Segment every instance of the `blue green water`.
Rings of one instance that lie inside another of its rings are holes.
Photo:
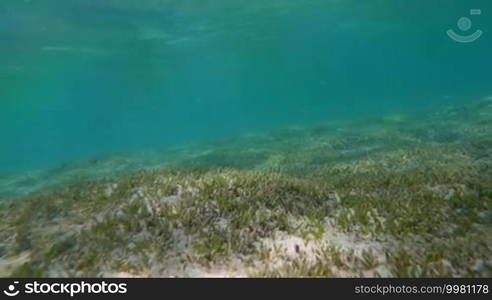
[[[0,8],[0,174],[52,166],[65,162],[113,152],[159,149],[192,142],[267,130],[287,126],[336,119],[348,120],[367,115],[414,111],[427,107],[492,95],[492,3],[488,0],[461,1],[449,0],[274,0],[154,0],[150,1],[124,0],[1,0]],[[458,32],[457,19],[468,16],[473,23],[467,34],[479,29],[484,33],[477,41],[465,44],[453,41],[445,33],[449,28]],[[483,14],[470,16],[470,9],[481,9]]]

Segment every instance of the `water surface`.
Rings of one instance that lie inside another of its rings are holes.
[[[491,1],[409,0],[382,1],[328,0],[225,1],[211,0],[98,1],[82,0],[57,1],[53,0],[24,1],[2,0],[0,6],[0,174],[55,166],[63,162],[89,158],[106,153],[161,149],[188,143],[247,133],[260,133],[271,129],[330,120],[350,120],[362,116],[417,111],[424,108],[491,95],[492,39],[490,35],[492,6]],[[485,34],[474,43],[462,44],[453,41],[444,33],[451,28],[458,31],[456,22],[473,8],[482,9],[482,16],[469,16],[473,21],[472,31],[480,28]]]

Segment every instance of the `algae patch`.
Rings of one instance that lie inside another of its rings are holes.
[[[108,157],[96,165],[113,166],[119,160],[120,173],[103,172],[104,176],[94,176],[98,169],[88,163],[62,169],[63,174],[84,174],[79,179],[22,193],[13,201],[3,201],[0,205],[0,272],[2,276],[200,276],[315,276],[356,277],[381,276],[399,277],[492,276],[492,162],[490,158],[492,125],[490,101],[486,100],[457,107],[449,107],[421,116],[402,116],[368,120],[350,124],[321,124],[311,127],[290,129],[203,145],[198,152],[194,148],[169,151],[154,155],[151,160],[134,164],[128,159]],[[42,179],[32,175],[24,186],[42,184]],[[55,171],[52,178],[62,178]]]

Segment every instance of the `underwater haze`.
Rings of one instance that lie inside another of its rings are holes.
[[[492,2],[488,0],[133,0],[0,0],[0,277],[438,277],[492,277]]]
[[[296,125],[306,125],[328,120],[350,120],[362,117],[414,111],[491,94],[492,44],[492,5],[490,1],[418,0],[356,0],[232,0],[228,1],[210,0],[66,0],[2,0],[0,6],[0,174],[51,167],[70,161],[94,157],[107,153],[152,150]],[[473,22],[470,32],[480,29],[485,33],[476,42],[464,44],[451,40],[445,30],[452,29],[458,32],[457,19],[468,16]],[[482,15],[470,16],[470,9],[482,9]]]

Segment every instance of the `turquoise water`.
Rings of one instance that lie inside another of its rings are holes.
[[[141,1],[39,0],[1,0],[0,8],[0,174],[53,166],[68,161],[82,159],[106,153],[159,149],[199,141],[327,120],[348,120],[369,115],[417,111],[423,108],[492,95],[492,43],[492,5],[491,1],[417,0],[323,0],[247,0],[166,0]],[[463,44],[451,40],[445,33],[449,28],[459,32],[456,22],[461,17],[469,17],[474,23],[467,33],[480,29],[484,35],[472,43]],[[481,9],[483,14],[470,16],[470,9]]]

